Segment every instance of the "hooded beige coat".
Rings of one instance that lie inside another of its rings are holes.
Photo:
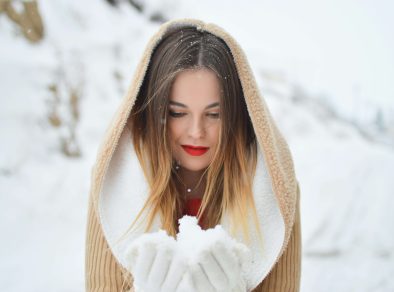
[[[264,241],[265,251],[261,252],[253,240],[249,247],[253,252],[253,260],[248,265],[247,283],[249,291],[263,291],[278,292],[299,291],[301,270],[301,232],[299,199],[300,201],[300,188],[295,175],[292,157],[287,144],[272,118],[268,108],[260,93],[251,69],[245,55],[240,46],[228,33],[216,25],[193,19],[176,19],[163,24],[149,42],[139,63],[128,91],[121,103],[110,124],[98,152],[97,159],[92,171],[86,238],[86,258],[85,265],[86,291],[124,291],[133,290],[131,273],[127,270],[124,253],[126,246],[144,232],[140,230],[130,235],[126,242],[119,245],[116,241],[133,220],[144,201],[148,192],[147,185],[137,158],[134,154],[129,129],[125,126],[146,72],[155,45],[164,37],[168,28],[173,25],[192,25],[201,30],[207,31],[223,39],[231,50],[242,86],[248,110],[258,141],[258,163],[254,185],[254,198]],[[160,227],[159,221],[155,220],[154,230]],[[225,220],[222,225],[226,227]],[[252,238],[256,238],[253,233]]]

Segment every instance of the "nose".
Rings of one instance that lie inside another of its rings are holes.
[[[191,122],[189,128],[189,136],[194,139],[198,139],[203,137],[205,133],[205,127],[204,123],[202,119],[198,117],[195,117]]]

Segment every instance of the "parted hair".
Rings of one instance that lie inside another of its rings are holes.
[[[205,170],[206,184],[201,205],[197,217],[204,216],[203,228],[211,228],[220,223],[222,217],[225,213],[229,214],[232,234],[241,230],[247,242],[249,238],[249,222],[254,222],[261,237],[256,210],[253,198],[253,183],[257,162],[257,141],[244,98],[241,84],[230,49],[222,39],[210,33],[191,26],[171,28],[154,48],[147,70],[126,125],[130,129],[134,148],[149,185],[149,194],[143,207],[128,230],[136,224],[146,209],[147,219],[146,231],[150,229],[156,214],[160,215],[163,229],[174,237],[178,231],[178,219],[181,217],[185,198],[178,190],[175,183],[175,162],[171,150],[167,123],[169,99],[173,83],[178,74],[185,70],[210,69],[216,74],[221,88],[220,105],[220,121],[219,142],[211,162]]]

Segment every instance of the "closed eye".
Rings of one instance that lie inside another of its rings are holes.
[[[187,114],[188,113],[179,112],[175,112],[170,110],[169,113],[170,116],[175,118],[179,118]],[[207,113],[206,115],[209,117],[216,119],[218,119],[220,117],[219,113]]]
[[[217,119],[219,118],[219,113],[208,113],[207,116]]]
[[[175,117],[175,118],[184,116],[186,113],[177,112],[171,111],[169,111],[170,116]]]

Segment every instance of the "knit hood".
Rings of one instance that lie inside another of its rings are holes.
[[[208,32],[222,39],[230,49],[233,57],[242,87],[248,112],[251,119],[258,143],[258,156],[256,172],[253,184],[254,199],[262,233],[264,250],[261,250],[256,229],[251,228],[251,242],[248,246],[254,257],[247,263],[248,271],[246,278],[248,290],[255,288],[267,275],[279,259],[286,247],[289,240],[295,217],[298,189],[292,158],[286,142],[278,129],[260,92],[247,59],[242,49],[232,36],[219,26],[194,19],[176,19],[163,24],[149,41],[139,62],[127,93],[120,104],[107,129],[103,140],[99,148],[97,158],[92,172],[91,199],[104,235],[113,254],[117,261],[126,269],[125,250],[130,244],[144,232],[142,227],[129,234],[125,240],[117,243],[118,239],[127,229],[133,221],[142,207],[149,193],[148,184],[144,175],[139,161],[135,153],[131,138],[131,134],[126,124],[146,73],[154,49],[172,26],[194,26],[199,30]],[[160,220],[157,216],[150,231],[158,231],[160,227]],[[227,221],[225,216],[222,221],[222,226],[229,231]]]

